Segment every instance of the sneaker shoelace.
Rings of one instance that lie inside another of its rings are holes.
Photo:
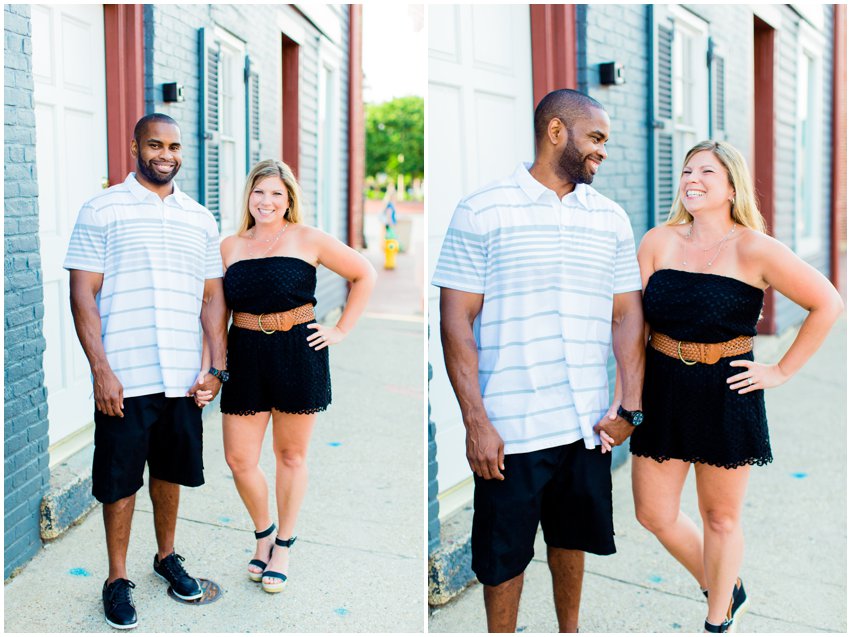
[[[174,553],[160,561],[160,565],[166,569],[173,578],[189,578],[188,574],[182,566],[181,562],[185,561],[185,558],[175,553]]]
[[[112,588],[110,599],[114,605],[123,604],[132,604],[133,602],[131,593],[131,589],[135,588],[135,584],[129,580],[125,580]]]

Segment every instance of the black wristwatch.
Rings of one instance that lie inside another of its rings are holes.
[[[209,368],[209,373],[216,377],[223,383],[227,382],[229,379],[229,372],[226,370],[219,370],[214,367]]]
[[[639,426],[643,421],[644,415],[641,410],[629,411],[620,406],[618,409],[617,414],[619,416],[630,424],[634,426]]]

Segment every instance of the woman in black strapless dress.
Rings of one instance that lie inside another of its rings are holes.
[[[756,205],[751,178],[741,153],[725,142],[706,141],[692,148],[686,157],[677,195],[668,224],[651,229],[642,241],[638,255],[644,290],[644,313],[651,336],[647,347],[643,402],[644,420],[631,435],[633,489],[637,518],[695,578],[709,599],[705,628],[709,632],[729,632],[749,605],[739,574],[744,547],[740,517],[750,466],[772,462],[762,390],[780,385],[797,372],[820,345],[844,306],[828,280],[779,242],[764,233],[764,223]],[[769,285],[810,311],[793,344],[778,363],[769,365],[754,362],[751,341],[762,311],[763,291]],[[690,465],[694,465],[703,532],[680,510],[680,496]]]
[[[227,367],[228,380],[222,386],[221,404],[225,455],[241,497],[254,523],[257,545],[247,575],[271,593],[283,590],[297,516],[307,485],[306,453],[316,415],[331,403],[331,387],[327,347],[341,341],[352,328],[365,307],[375,282],[375,271],[363,256],[328,234],[300,222],[300,190],[291,170],[282,161],[266,160],[255,165],[247,179],[240,232],[222,241],[225,299],[234,319],[228,335]],[[346,305],[336,325],[329,328],[316,322],[313,311],[319,264],[352,282]],[[278,532],[268,505],[268,486],[258,464],[263,440],[271,415],[276,466],[275,486]]]

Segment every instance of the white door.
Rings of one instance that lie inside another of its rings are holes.
[[[529,5],[431,5],[429,11],[428,159],[427,163],[429,224],[429,280],[433,274],[438,254],[455,205],[465,195],[491,181],[511,174],[519,161],[532,161],[534,153],[532,74]],[[466,501],[466,497],[457,498],[445,497],[471,477],[465,454],[465,434],[460,412],[444,367],[439,331],[439,289],[429,285],[429,362],[434,366],[429,396],[436,432],[439,489],[441,493],[440,516],[444,517]]]
[[[62,266],[72,228],[81,204],[104,187],[107,174],[106,99],[104,56],[104,23],[102,6],[33,5],[32,10],[32,35],[40,243],[44,290],[45,382],[48,393],[49,441],[51,446],[93,421],[93,404],[89,367],[75,332],[69,304],[69,276]]]

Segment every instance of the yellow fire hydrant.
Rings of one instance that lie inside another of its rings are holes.
[[[399,242],[391,226],[387,225],[385,227],[385,261],[384,268],[389,270],[396,268],[396,255],[399,251]]]

